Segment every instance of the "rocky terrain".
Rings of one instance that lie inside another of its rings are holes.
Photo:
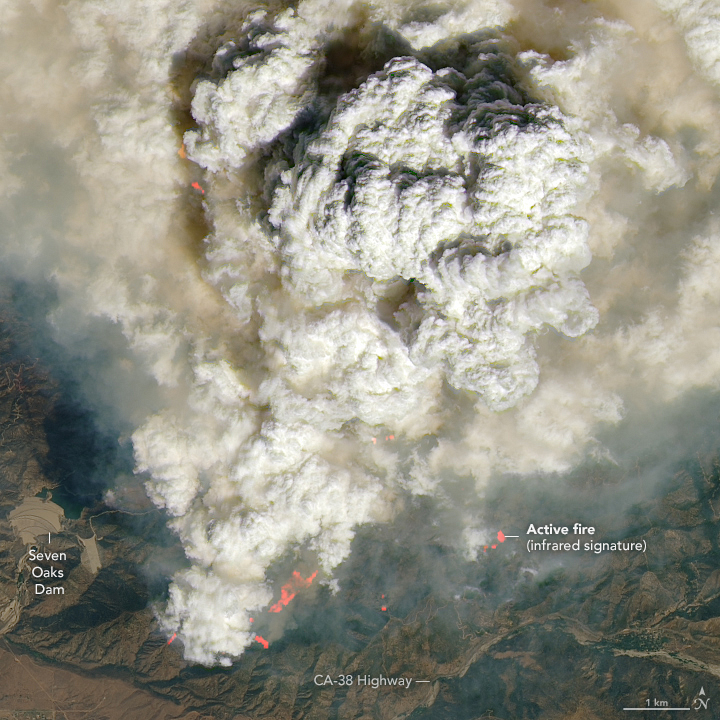
[[[0,373],[0,461],[3,465],[0,498],[0,594],[4,622],[0,651],[0,718],[174,718],[236,720],[253,718],[467,720],[502,718],[600,719],[626,717],[621,709],[658,701],[687,707],[703,688],[711,710],[720,700],[720,581],[718,537],[720,466],[709,451],[657,479],[652,498],[631,502],[626,495],[633,479],[580,473],[563,488],[509,484],[488,497],[488,524],[522,529],[538,508],[544,518],[598,518],[598,539],[646,541],[647,552],[533,554],[509,540],[471,562],[462,560],[438,538],[432,508],[412,502],[394,526],[361,530],[352,555],[339,576],[341,591],[333,596],[325,585],[303,590],[279,616],[257,620],[271,640],[268,650],[256,644],[230,668],[204,668],[185,664],[179,639],[171,644],[157,630],[151,605],[164,591],[156,569],[177,562],[177,548],[163,530],[163,516],[137,502],[137,512],[121,513],[96,500],[75,519],[66,517],[51,549],[66,552],[64,595],[36,596],[31,578],[20,569],[29,549],[15,533],[7,516],[21,501],[53,485],[45,471],[50,450],[45,424],[59,398],[57,386],[5,336]],[[358,686],[358,675],[414,678],[409,688]],[[101,569],[83,562],[83,539],[96,537]],[[352,686],[316,685],[317,677],[353,675]],[[562,496],[565,508],[550,514]],[[622,495],[624,511],[615,510]]]

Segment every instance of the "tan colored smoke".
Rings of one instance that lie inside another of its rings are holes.
[[[328,581],[361,522],[389,522],[404,493],[441,495],[450,476],[471,478],[478,493],[498,473],[565,472],[589,455],[607,457],[600,429],[621,424],[629,408],[674,401],[694,388],[715,390],[720,379],[717,198],[719,49],[712,39],[718,18],[701,2],[300,3],[295,14],[268,6],[266,19],[228,3],[132,0],[132,2],[4,2],[0,89],[4,136],[0,147],[0,211],[8,274],[58,289],[48,331],[79,357],[97,358],[83,378],[90,393],[134,429],[137,469],[147,474],[148,493],[168,511],[193,567],[172,580],[170,602],[160,616],[169,633],[177,631],[190,660],[227,663],[252,641],[248,616],[273,601],[266,570],[300,547],[310,550]],[[455,145],[442,132],[464,82],[439,71],[451,66],[459,34],[495,39],[513,77],[510,106],[533,105],[533,123],[545,118],[547,133],[502,130],[479,137],[455,132]],[[359,200],[348,214],[334,170],[350,150],[376,155],[380,162],[369,170],[354,165],[341,181],[358,182]],[[433,231],[469,237],[437,278],[430,272]],[[405,138],[406,124],[378,99],[404,63],[396,93],[408,92],[406,110],[420,124]],[[182,105],[194,93],[198,133],[189,135],[186,162],[177,153],[189,120]],[[502,273],[529,247],[540,259],[527,271]],[[497,172],[486,180],[467,182],[476,156]],[[418,198],[406,191],[414,182],[393,172],[428,172]],[[506,255],[498,274],[503,291],[477,290]],[[386,222],[404,231],[383,234],[374,230]],[[436,43],[445,43],[449,64],[440,62]],[[460,271],[475,257],[472,283]],[[213,75],[212,53],[223,46]]]

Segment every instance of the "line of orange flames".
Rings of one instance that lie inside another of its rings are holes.
[[[307,578],[303,578],[298,571],[294,571],[289,582],[281,587],[281,596],[279,600],[269,608],[269,612],[274,613],[279,613],[289,604],[296,595],[298,590],[305,588],[310,586],[317,575],[317,570]],[[261,636],[256,635],[255,640],[261,644],[266,650],[269,646],[269,642]]]

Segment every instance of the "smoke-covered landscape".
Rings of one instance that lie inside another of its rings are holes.
[[[0,563],[0,717],[182,718],[615,718],[632,709],[692,708],[710,717],[718,695],[718,524],[720,385],[720,226],[715,215],[720,164],[720,8],[713,0],[358,2],[234,3],[210,0],[3,0],[0,48],[0,268]]]

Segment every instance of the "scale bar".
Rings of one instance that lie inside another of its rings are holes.
[[[686,707],[680,708],[669,708],[663,707],[653,708],[646,707],[642,708],[623,708],[624,711],[688,711],[691,709]]]
[[[428,683],[431,681],[427,680],[415,680],[416,683]]]

